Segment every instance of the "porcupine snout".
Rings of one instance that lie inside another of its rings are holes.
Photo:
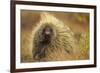
[[[39,35],[41,36],[40,41],[41,39],[40,43],[44,44],[45,46],[51,42],[52,38],[54,33],[53,34],[53,29],[49,26],[45,26],[43,29],[41,34]]]

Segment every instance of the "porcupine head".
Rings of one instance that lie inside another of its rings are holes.
[[[77,52],[76,48],[77,48],[76,42],[74,36],[73,38],[74,34],[73,33],[67,25],[68,24],[65,24],[59,20],[54,16],[51,14],[46,12],[42,12],[41,14],[41,18],[39,23],[37,23],[37,25],[33,31],[32,34],[33,32],[32,36],[33,34],[33,48],[32,55],[33,53],[33,58],[38,61],[43,61],[44,58],[49,57],[46,59],[50,59],[51,57],[51,59],[53,58],[49,55],[55,52],[57,53],[59,50],[59,55],[65,53],[67,53],[64,55],[70,54],[68,55],[73,55]],[[56,55],[53,56],[57,57]],[[66,57],[65,57],[66,59],[68,58]],[[56,59],[57,58],[53,59],[56,60]],[[63,52],[64,51],[66,52]]]

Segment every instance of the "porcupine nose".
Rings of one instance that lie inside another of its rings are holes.
[[[50,35],[52,33],[49,31],[45,31],[45,35]]]
[[[42,32],[43,38],[44,38],[43,41],[45,43],[50,43],[51,39],[53,35],[53,29],[49,26],[45,26]]]
[[[44,32],[45,37],[48,36],[49,38],[47,39],[49,39],[52,33],[49,29],[46,29]]]

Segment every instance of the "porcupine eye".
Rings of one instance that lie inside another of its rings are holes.
[[[53,29],[49,26],[45,26],[42,31],[42,38],[43,36],[42,40],[43,39],[42,43],[47,44],[51,42],[51,39],[53,35]]]

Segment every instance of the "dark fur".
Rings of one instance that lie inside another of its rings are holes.
[[[38,48],[34,51],[33,52],[33,58],[36,60],[41,61],[43,57],[44,58],[45,57],[47,52],[46,47],[51,43],[51,39],[53,36],[53,29],[49,26],[45,26],[42,30],[39,30],[39,37],[38,35],[39,39],[38,43],[35,42],[37,41],[34,41],[35,44],[38,44],[34,46]],[[41,34],[40,32],[41,31]],[[47,35],[47,33],[48,33],[48,34]]]

